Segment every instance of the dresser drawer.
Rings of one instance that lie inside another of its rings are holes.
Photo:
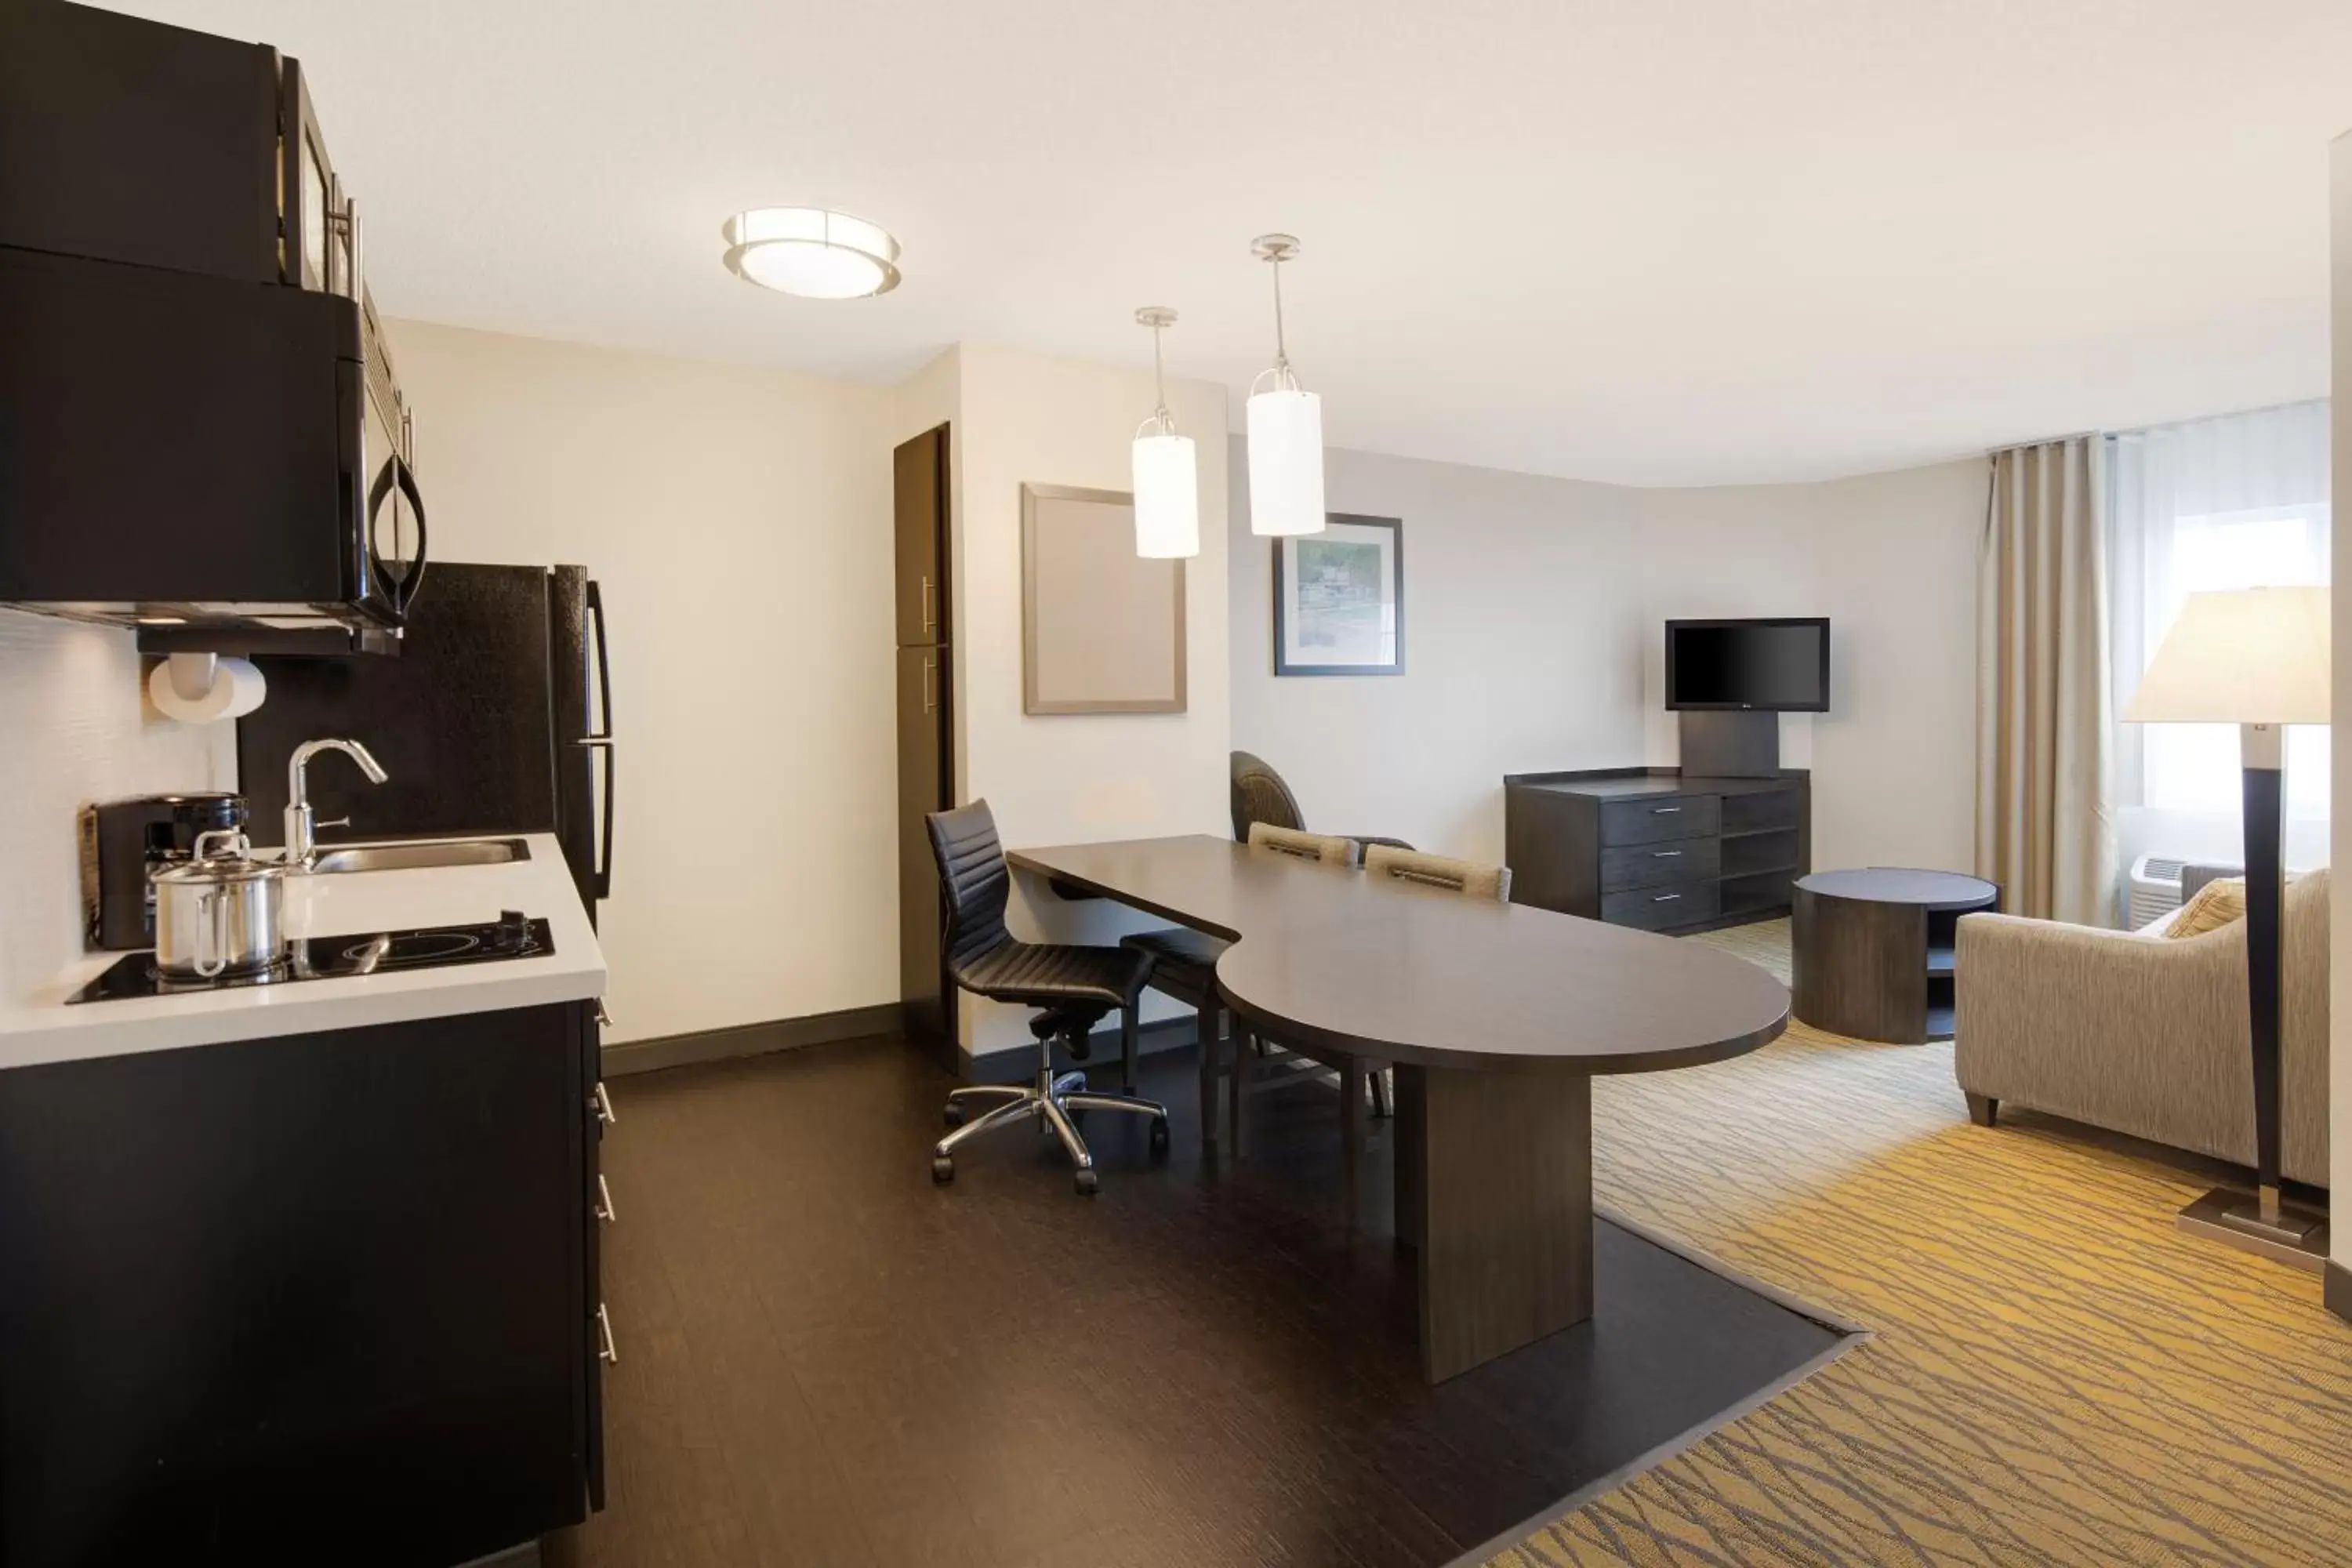
[[[1712,879],[1719,874],[1721,840],[1713,837],[1695,839],[1664,840],[1603,849],[1601,858],[1601,890],[1605,894],[1687,880]]]
[[[1600,813],[1601,842],[1604,847],[1643,844],[1685,838],[1715,837],[1720,830],[1720,798],[1715,795],[1649,796],[1603,803]]]
[[[1712,880],[1669,885],[1605,894],[1601,900],[1601,919],[1608,923],[1654,930],[1711,920],[1720,913],[1719,885]]]

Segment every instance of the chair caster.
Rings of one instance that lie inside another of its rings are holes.
[[[1081,1168],[1076,1172],[1074,1181],[1076,1193],[1080,1195],[1090,1197],[1097,1196],[1098,1190],[1098,1176],[1092,1168]]]
[[[1150,1124],[1149,1145],[1153,1153],[1165,1153],[1170,1144],[1170,1131],[1167,1119],[1163,1116],[1153,1118]]]
[[[966,1120],[964,1112],[959,1104],[950,1103],[943,1111],[943,1121],[946,1127],[952,1129],[962,1126]]]
[[[935,1184],[943,1184],[952,1181],[954,1174],[954,1165],[951,1158],[945,1156],[935,1156],[931,1169],[932,1178]]]

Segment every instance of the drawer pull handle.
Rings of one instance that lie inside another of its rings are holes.
[[[617,1351],[605,1306],[600,1302],[596,1314],[600,1344],[598,1351],[598,1359],[609,1364],[617,1364]]]
[[[1679,850],[1654,851],[1654,858],[1681,858],[1685,852]]]
[[[614,1222],[616,1216],[605,1178],[600,1172],[597,1178],[599,1201],[594,1210],[595,1219],[607,1224]]]
[[[607,1127],[616,1125],[616,1119],[604,1083],[600,1080],[594,1088],[593,1098],[593,1107],[599,1121]]]
[[[1672,901],[1679,900],[1684,896],[1677,892],[1655,896],[1653,901]]]
[[[1667,815],[1679,814],[1683,808],[1679,806],[1662,806],[1653,808],[1653,815]]]

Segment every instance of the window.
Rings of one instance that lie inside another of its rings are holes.
[[[2131,433],[2114,439],[2111,628],[2115,710],[2121,714],[2188,593],[2249,587],[2327,584],[2330,575],[2329,405],[2313,402]],[[2179,836],[2184,818],[2237,817],[2242,784],[2238,731],[2228,725],[2117,725],[2116,785],[2121,806],[2160,816],[2149,830],[2126,838]],[[2329,802],[2329,734],[2325,727],[2294,727],[2287,735],[2286,809],[2290,819],[2325,821]]]

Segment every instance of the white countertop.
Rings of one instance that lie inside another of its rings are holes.
[[[551,954],[367,975],[241,986],[162,997],[110,1000],[68,1005],[64,1001],[123,956],[117,952],[89,953],[31,994],[0,998],[0,1069],[235,1040],[346,1028],[593,998],[603,994],[607,970],[558,842],[551,834],[525,835],[530,858],[504,864],[297,876],[288,879],[285,921],[288,938],[355,934],[494,921],[507,909],[548,921],[554,951]]]

